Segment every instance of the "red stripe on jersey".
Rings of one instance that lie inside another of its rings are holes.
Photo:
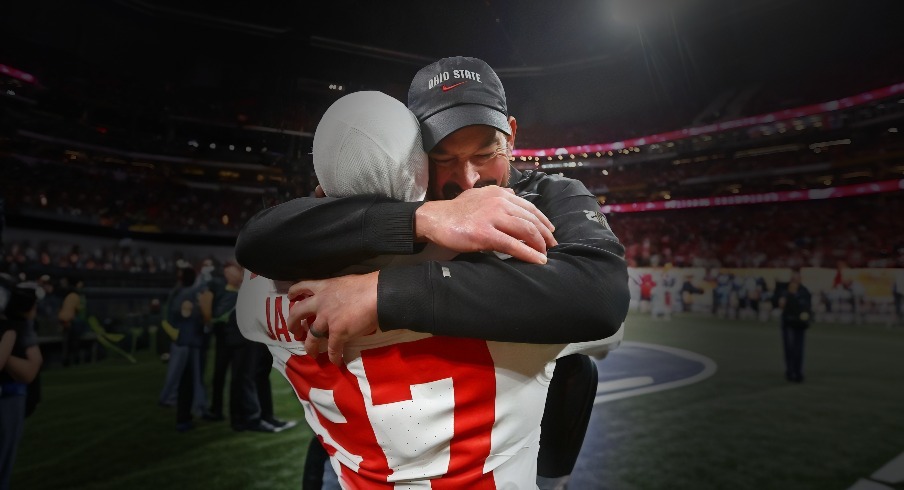
[[[496,489],[493,474],[483,474],[483,466],[491,451],[491,433],[495,418],[495,400],[496,392],[494,363],[485,341],[470,339],[439,337],[430,337],[421,340],[365,350],[361,354],[367,379],[370,384],[374,406],[412,399],[411,385],[428,383],[448,378],[452,378],[454,394],[454,430],[450,446],[450,463],[445,474],[431,481],[431,489]]]
[[[306,355],[302,356],[294,355],[289,358],[285,368],[286,376],[295,390],[299,398],[311,402],[310,395],[311,388],[331,391],[337,408],[346,420],[346,423],[335,423],[324,417],[313,402],[321,424],[335,441],[349,452],[362,457],[358,474],[350,471],[346,472],[343,465],[343,478],[351,488],[390,489],[395,485],[386,482],[391,471],[386,458],[379,445],[367,414],[363,398],[355,376],[349,372],[345,365],[337,366],[331,363],[326,353],[321,353],[315,360]],[[327,447],[328,452],[335,452],[334,448]]]

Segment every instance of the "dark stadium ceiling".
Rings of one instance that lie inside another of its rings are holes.
[[[225,85],[267,85],[243,80],[289,77],[302,89],[320,88],[330,83],[343,84],[348,90],[380,89],[404,99],[408,82],[418,68],[442,56],[463,55],[483,58],[498,70],[509,93],[510,107],[523,123],[538,125],[606,124],[644,114],[687,122],[722,90],[760,84],[777,85],[818,75],[824,85],[868,90],[878,83],[904,81],[904,2],[897,0],[478,0],[414,1],[333,0],[324,2],[281,1],[117,0],[86,2],[35,0],[10,5],[0,21],[3,35],[70,52],[87,61],[147,77],[178,77],[223,90]],[[0,54],[16,60],[16,41],[0,46]],[[40,60],[32,60],[32,69],[41,73]]]

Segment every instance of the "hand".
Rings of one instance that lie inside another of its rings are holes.
[[[547,217],[528,201],[515,195],[513,190],[495,186],[468,189],[454,199],[428,202],[416,210],[415,225],[417,236],[457,252],[472,252],[489,250],[504,253],[529,263],[546,264],[546,249],[558,244],[553,235],[554,227]]]
[[[331,362],[335,364],[341,363],[344,344],[355,338],[372,333],[378,329],[377,314],[377,284],[379,271],[361,275],[350,275],[321,280],[302,281],[295,284],[288,290],[288,297],[295,302],[290,309],[287,321],[290,332],[298,339],[312,329],[321,336],[307,335],[304,339],[305,349],[313,358],[319,354],[321,341],[327,341],[327,352]]]

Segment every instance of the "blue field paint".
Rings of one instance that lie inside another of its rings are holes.
[[[653,344],[625,341],[603,359],[597,361],[599,370],[599,383],[595,405],[611,401],[674,388],[702,381],[716,372],[716,363],[709,358],[696,353],[680,349]]]

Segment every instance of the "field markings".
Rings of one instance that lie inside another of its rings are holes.
[[[895,458],[873,473],[869,479],[861,478],[852,486],[847,490],[891,490],[895,487],[884,484],[896,485],[904,482],[904,453],[901,453]]]
[[[647,363],[640,363],[628,362],[628,370],[635,366],[638,371],[631,376],[600,382],[594,404],[597,405],[611,401],[672,389],[700,382],[713,375],[717,369],[717,364],[712,359],[697,353],[677,348],[641,342],[626,341],[621,344],[619,348],[611,352],[606,358],[620,356],[619,352],[626,350],[631,352],[630,359],[636,359],[640,353],[642,358],[645,350],[654,350],[659,357],[663,354],[679,358],[684,361],[690,361],[694,366],[690,375],[682,378],[656,383],[656,372],[651,376],[644,376],[651,366]],[[607,369],[606,359],[603,359],[600,369]],[[645,356],[654,358],[656,356]]]

